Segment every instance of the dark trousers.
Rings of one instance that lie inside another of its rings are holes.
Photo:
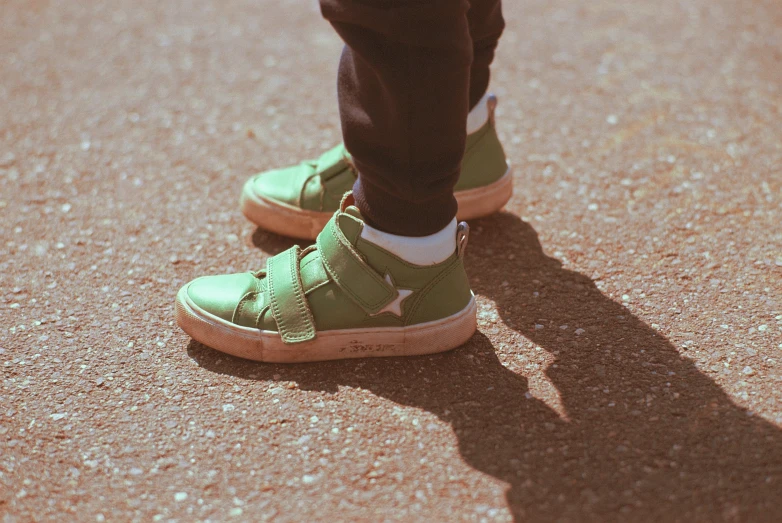
[[[483,97],[489,82],[489,69],[498,40],[504,27],[500,0],[320,0],[323,15],[333,26],[346,44],[339,64],[338,83],[339,104],[344,142],[360,175],[354,187],[355,202],[369,224],[390,233],[412,236],[424,236],[442,229],[454,218],[457,206],[453,193],[465,148],[467,112]]]

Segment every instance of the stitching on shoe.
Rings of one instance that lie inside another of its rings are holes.
[[[292,334],[285,323],[282,319],[278,305],[275,298],[273,278],[269,275],[270,302],[273,318],[277,324],[280,335],[288,338],[291,342],[310,339],[315,333],[314,324],[314,320],[302,300],[302,296],[298,293],[294,293],[299,312],[304,314],[307,325],[306,330],[300,335]],[[297,283],[302,287],[301,282],[297,277],[296,271],[298,267],[299,258],[296,254],[296,248],[289,249],[289,265],[294,282]]]
[[[272,314],[281,336],[285,334],[284,328],[284,322],[280,319],[278,321],[278,315],[279,311],[276,305],[273,278],[272,279],[273,273],[271,269],[271,265],[269,263],[269,270],[267,270],[267,275],[269,292],[270,298],[270,303]]]
[[[334,280],[337,285],[350,296],[355,299],[358,303],[366,308],[374,309],[377,305],[368,304],[351,290],[341,285],[335,280]],[[346,248],[351,254],[355,254],[351,248],[343,244],[342,244],[335,228],[332,226],[330,231],[340,246]],[[369,265],[364,262],[360,262],[370,271],[370,275],[387,286],[386,280],[381,280],[375,271]],[[333,279],[330,273],[336,272],[325,257],[321,256],[324,264],[329,270],[329,277]],[[386,292],[386,301],[391,297],[390,292]],[[388,291],[388,287],[384,287],[384,288]]]
[[[256,327],[260,329],[259,325],[261,321],[261,317],[268,311],[270,311],[270,305],[268,304],[262,307],[259,312],[255,319],[255,323]],[[272,318],[275,322],[275,326],[276,324],[276,319],[275,321],[272,314]]]
[[[316,260],[316,258],[312,258],[300,266],[300,269],[303,269]]]
[[[409,312],[404,316],[406,316],[404,324],[408,326],[410,318],[412,318],[419,308],[423,300],[434,287],[441,281],[457,269],[459,264],[457,259],[450,267],[445,269],[429,283],[429,284],[419,291],[418,296]]]
[[[333,282],[329,279],[327,279],[327,280],[320,283],[305,291],[305,296],[318,289],[327,285]]]
[[[237,319],[241,314],[245,306],[248,302],[247,298],[253,295],[257,296],[257,292],[253,291],[249,291],[243,295],[240,299],[238,304],[232,316],[231,322],[238,325]]]
[[[291,276],[297,289],[301,289],[302,293],[295,292],[294,295],[300,312],[305,318],[308,324],[304,333],[299,336],[292,336],[291,339],[305,339],[310,337],[314,332],[314,328],[311,321],[307,321],[311,319],[309,312],[303,299],[304,291],[302,283],[297,274],[298,266],[298,257],[294,251],[291,251],[291,262],[289,265],[291,272]]]

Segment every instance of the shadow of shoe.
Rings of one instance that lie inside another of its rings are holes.
[[[255,247],[261,250],[271,256],[278,254],[296,245],[303,248],[313,244],[314,242],[307,240],[300,240],[286,236],[281,236],[258,227],[253,231],[253,235],[250,239]]]
[[[294,239],[289,237],[281,236],[258,227],[253,233],[251,239],[252,245],[261,250],[265,253],[271,256],[275,255],[288,249],[294,245],[298,245],[303,248],[314,243],[311,241]]]
[[[609,520],[632,521],[777,521],[782,505],[782,431],[734,404],[721,388],[661,336],[623,306],[604,296],[587,276],[566,269],[543,252],[534,229],[513,215],[499,214],[477,222],[466,261],[475,293],[494,301],[504,324],[555,356],[545,373],[559,392],[566,418],[528,393],[527,379],[503,367],[490,340],[480,332],[461,348],[444,354],[407,358],[352,360],[287,366],[254,363],[225,356],[193,342],[187,351],[204,369],[250,379],[296,381],[301,389],[336,392],[339,386],[360,387],[396,403],[425,409],[451,425],[458,442],[459,452],[467,464],[508,484],[507,503],[517,521]],[[503,253],[502,263],[485,252]]]

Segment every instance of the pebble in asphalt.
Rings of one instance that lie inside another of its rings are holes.
[[[782,6],[778,2],[678,1],[506,2],[508,26],[497,60],[492,87],[501,98],[498,126],[515,170],[516,193],[504,213],[475,222],[467,262],[479,304],[479,331],[467,345],[446,355],[291,366],[254,364],[227,357],[190,341],[172,322],[175,290],[194,276],[256,268],[291,241],[252,229],[235,205],[241,185],[250,173],[315,155],[339,139],[334,81],[340,43],[311,1],[195,2],[4,2],[0,19],[0,326],[0,510],[4,521],[332,520],[537,521],[778,521],[782,504],[781,277]]]

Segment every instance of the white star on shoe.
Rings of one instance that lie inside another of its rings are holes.
[[[385,280],[398,291],[396,298],[377,313],[376,316],[385,312],[389,312],[399,317],[402,315],[401,305],[404,300],[414,292],[413,290],[396,288],[396,287],[389,273],[386,273]]]

